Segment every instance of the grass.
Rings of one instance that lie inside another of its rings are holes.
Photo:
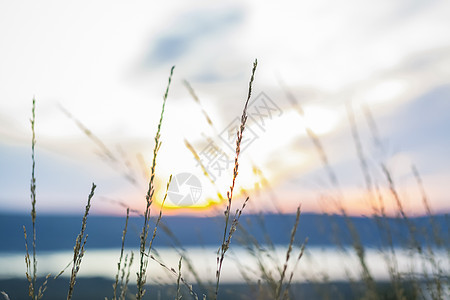
[[[248,86],[248,91],[236,136],[234,166],[230,186],[225,198],[217,188],[218,199],[225,205],[221,242],[217,251],[215,277],[208,283],[201,282],[196,270],[196,262],[192,261],[168,226],[162,223],[164,205],[172,176],[168,180],[166,192],[152,232],[150,228],[150,220],[156,185],[155,179],[158,154],[161,146],[161,129],[174,69],[171,69],[163,99],[160,117],[154,140],[153,159],[150,167],[145,210],[139,213],[144,217],[139,236],[138,270],[136,274],[136,286],[129,288],[129,282],[135,253],[125,253],[125,241],[127,237],[130,208],[127,208],[116,274],[112,284],[111,299],[141,299],[153,297],[152,290],[155,286],[147,284],[148,264],[150,259],[173,276],[173,297],[177,300],[189,297],[196,299],[219,299],[227,297],[227,291],[220,289],[222,272],[233,236],[237,230],[242,238],[240,242],[257,262],[258,270],[248,270],[243,267],[239,270],[247,286],[247,292],[239,291],[237,296],[241,298],[268,299],[297,299],[299,285],[293,282],[294,274],[301,266],[301,260],[307,249],[307,239],[301,243],[296,240],[301,212],[298,207],[288,240],[284,261],[280,261],[275,254],[275,248],[267,233],[265,242],[269,252],[249,232],[241,221],[244,210],[251,199],[247,197],[240,208],[232,211],[233,196],[239,172],[239,161],[248,115],[248,104],[251,99],[257,64],[255,59]],[[362,299],[445,299],[450,293],[449,276],[437,257],[436,250],[445,250],[450,258],[449,238],[436,222],[419,172],[414,165],[411,169],[420,191],[425,213],[429,217],[431,232],[416,227],[407,214],[391,172],[383,160],[378,165],[384,182],[374,176],[375,172],[368,164],[355,119],[351,102],[347,108],[349,124],[365,187],[367,200],[372,209],[373,217],[380,232],[382,245],[379,250],[383,255],[389,270],[389,281],[382,283],[376,281],[368,265],[366,254],[358,229],[349,216],[343,202],[345,197],[324,146],[318,135],[307,125],[306,132],[325,170],[329,182],[334,189],[333,195],[328,196],[328,202],[336,207],[345,219],[346,230],[352,241],[352,251],[356,256],[360,269],[360,277],[348,279],[353,290],[346,292],[344,298]],[[35,150],[36,142],[35,127],[36,121],[35,108],[36,102],[33,98],[31,126],[32,136],[31,150],[32,166],[30,190],[32,231],[31,243],[24,225],[26,276],[28,283],[28,297],[34,300],[44,298],[50,274],[38,288],[36,245],[37,241],[36,222],[36,207],[37,199],[35,169],[36,165]],[[396,202],[398,215],[396,221],[408,227],[408,237],[402,237],[403,245],[412,256],[417,255],[421,258],[421,266],[425,271],[417,274],[417,268],[407,273],[400,273],[395,241],[400,239],[395,233],[385,209],[386,195],[380,192],[381,184],[390,190],[389,200]],[[92,184],[79,234],[75,239],[74,254],[68,266],[72,266],[66,298],[71,299],[74,295],[76,279],[86,250],[87,238],[87,220],[96,185]],[[179,255],[178,265],[174,267],[164,262],[152,248],[159,229],[171,237]],[[70,113],[63,109],[66,115],[75,121],[80,128],[94,143],[98,145],[109,162],[115,165],[121,162],[106,145]],[[311,278],[311,284],[318,286],[323,299],[338,299],[340,289],[328,282],[325,274],[323,279]],[[365,114],[374,144],[383,149],[376,124],[368,107],[364,107]],[[213,121],[205,110],[191,85],[184,81],[189,93],[200,108],[208,124],[217,132]],[[294,110],[303,118],[304,110],[293,94],[281,83],[282,87]],[[192,145],[186,140],[186,146],[200,164],[207,179],[214,183]],[[267,189],[270,185],[260,168],[253,166],[254,172]],[[186,272],[192,274],[196,281],[192,285],[185,277]],[[266,231],[263,216],[257,226]],[[251,280],[250,271],[260,279],[257,283]],[[336,244],[340,244],[341,234],[336,234]],[[137,181],[131,176],[126,176],[134,185]],[[0,294],[6,299],[10,299],[6,291]],[[273,200],[274,207],[278,208],[277,200]],[[58,280],[64,269],[53,280]],[[424,234],[427,242],[422,242]]]
[[[26,276],[29,282],[29,296],[33,299],[38,299],[42,298],[45,287],[36,295],[35,291],[36,285],[37,262],[36,257],[36,189],[35,166],[35,147],[36,143],[35,126],[35,106],[36,102],[33,97],[32,112],[31,126],[32,134],[32,147],[31,151],[32,163],[32,168],[30,189],[31,195],[31,202],[32,238],[32,262],[29,254],[28,247],[27,234],[25,226],[23,227],[24,231],[25,242],[26,250],[26,255],[25,260],[27,269]]]
[[[154,182],[156,170],[156,158],[161,145],[160,139],[160,135],[166,102],[173,74],[174,68],[173,66],[171,69],[167,87],[164,95],[160,118],[154,140],[155,140],[155,144],[153,152],[153,159],[151,168],[151,172],[146,199],[146,207],[144,215],[144,224],[142,228],[142,232],[140,238],[140,256],[139,273],[137,273],[137,285],[138,291],[136,295],[136,299],[142,299],[145,292],[144,286],[146,282],[146,275],[147,267],[153,241],[155,237],[158,223],[162,216],[161,212],[156,226],[155,226],[153,235],[147,250],[147,246],[149,226],[150,211],[153,200],[153,197],[155,189]],[[168,185],[169,187],[170,179]]]
[[[115,300],[117,299],[118,286],[120,290],[119,300],[124,300],[127,293],[130,273],[130,268],[133,262],[134,257],[134,253],[132,251],[129,257],[129,262],[128,259],[128,255],[127,253],[123,262],[123,256],[125,245],[125,239],[128,227],[128,224],[130,209],[127,207],[125,224],[122,237],[122,241],[120,255],[114,284],[113,285],[113,295],[112,299]],[[119,282],[119,275],[120,277],[120,285]]]
[[[223,261],[226,253],[230,246],[232,236],[236,229],[239,222],[239,219],[246,204],[249,198],[246,199],[241,209],[236,210],[229,232],[228,229],[234,189],[239,167],[239,160],[240,148],[248,116],[247,115],[247,109],[252,91],[252,86],[257,66],[257,60],[255,60],[253,67],[249,84],[247,99],[245,103],[241,118],[241,122],[240,127],[237,133],[235,156],[232,182],[230,189],[227,193],[227,197],[228,203],[225,212],[225,225],[222,244],[217,253],[217,257],[216,286],[214,299],[217,299]]]
[[[87,224],[87,219],[91,205],[91,199],[93,198],[95,189],[96,189],[96,185],[92,183],[91,191],[89,195],[83,218],[80,232],[76,239],[76,242],[74,248],[74,252],[72,268],[70,279],[69,290],[68,289],[67,299],[70,300],[72,297],[77,275],[81,266],[82,259],[85,253],[85,246],[87,241],[88,235],[85,233]]]

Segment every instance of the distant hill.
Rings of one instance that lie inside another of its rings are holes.
[[[301,214],[299,226],[296,237],[296,243],[301,243],[308,237],[308,246],[334,246],[338,244],[345,246],[351,245],[353,240],[346,224],[351,224],[358,233],[362,244],[366,246],[375,247],[387,240],[387,230],[380,230],[379,224],[374,218],[360,217],[352,217],[347,220],[341,216],[334,215],[310,214]],[[173,216],[163,216],[163,220],[154,243],[155,247],[179,245],[186,246],[219,246],[223,235],[224,217],[212,217],[204,218]],[[261,244],[266,244],[270,241],[274,244],[288,244],[291,232],[295,219],[295,215],[286,215],[270,214],[268,215],[248,215],[241,218],[241,226],[233,236],[233,244],[252,241],[256,241]],[[37,228],[37,250],[69,250],[73,249],[75,239],[80,230],[82,216],[38,216],[36,224]],[[122,232],[125,221],[125,217],[95,216],[89,216],[87,226],[88,239],[87,244],[87,249],[102,248],[120,248]],[[31,221],[28,215],[20,215],[0,214],[0,251],[4,252],[15,251],[24,251],[24,245],[23,224],[31,234]],[[395,245],[404,245],[408,242],[410,229],[402,219],[390,218],[386,220]],[[418,242],[423,244],[434,236],[429,217],[410,218],[410,223],[415,229]],[[126,243],[126,247],[139,247],[139,235],[144,219],[140,217],[130,217]],[[447,216],[439,215],[433,217],[433,221],[440,233],[439,238],[448,245],[449,241],[449,224]],[[153,231],[154,219],[149,230]]]

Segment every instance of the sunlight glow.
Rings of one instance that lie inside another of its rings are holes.
[[[315,133],[321,135],[329,133],[334,129],[338,123],[339,119],[339,113],[330,109],[324,107],[314,106],[308,106],[304,108],[305,114],[305,125],[309,126]]]
[[[194,174],[201,181],[202,195],[194,205],[181,209],[168,200],[164,206],[174,213],[223,208],[233,179],[235,151],[220,135],[232,119],[240,116],[247,91],[252,60],[258,57],[252,100],[261,92],[275,101],[279,109],[263,126],[249,114],[244,139],[251,137],[251,129],[258,138],[247,148],[242,150],[233,198],[242,199],[245,191],[255,194],[262,177],[252,172],[256,166],[273,188],[277,188],[286,211],[294,212],[300,195],[302,200],[306,198],[299,190],[299,182],[323,180],[322,163],[305,128],[311,129],[324,145],[330,165],[342,173],[343,181],[360,180],[361,173],[350,174],[353,157],[359,165],[350,139],[345,102],[352,100],[363,150],[369,159],[394,155],[387,163],[399,181],[409,177],[411,163],[422,165],[430,176],[437,171],[444,185],[432,180],[435,203],[448,210],[445,187],[448,180],[448,160],[440,159],[442,149],[449,146],[444,131],[449,121],[434,117],[447,110],[450,62],[449,17],[450,1],[397,2],[385,0],[369,6],[357,0],[335,1],[285,1],[263,5],[256,1],[235,1],[222,5],[199,0],[189,4],[169,3],[153,6],[148,2],[132,5],[100,1],[87,7],[84,3],[64,4],[55,0],[40,4],[28,0],[27,10],[18,2],[0,3],[0,38],[2,45],[0,60],[0,157],[9,165],[0,167],[4,180],[0,207],[22,210],[26,206],[10,199],[27,199],[26,192],[18,186],[29,181],[30,126],[29,121],[32,96],[36,98],[36,124],[37,150],[48,156],[37,154],[39,186],[45,204],[42,211],[72,211],[76,204],[84,205],[82,196],[67,207],[54,199],[76,194],[79,186],[95,181],[103,197],[129,199],[135,207],[143,207],[153,155],[154,141],[170,67],[177,65],[166,104],[156,168],[157,188],[154,201],[161,206],[168,177],[184,173]],[[212,139],[230,162],[213,181],[205,176],[193,154],[184,144],[186,139],[199,154]],[[389,145],[371,156],[368,132],[360,109],[366,106],[382,140]],[[302,107],[302,111],[293,110],[277,77],[282,78]],[[183,83],[184,78],[190,82],[202,104],[195,103]],[[435,105],[422,112],[421,101],[432,101]],[[208,113],[215,126],[209,126],[201,110]],[[101,203],[99,210],[113,211],[109,203]],[[73,120],[60,109],[58,103],[74,116]],[[402,156],[395,153],[404,147],[409,152]],[[190,193],[188,186],[179,193]],[[416,127],[425,131],[416,134]],[[51,186],[58,179],[57,189]],[[408,102],[412,108],[401,107]]]

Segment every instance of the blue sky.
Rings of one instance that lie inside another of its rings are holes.
[[[349,209],[355,214],[368,214],[364,182],[349,127],[347,108],[351,102],[365,154],[375,181],[390,199],[379,165],[382,161],[390,168],[408,210],[418,215],[423,212],[417,186],[411,173],[411,163],[420,170],[432,206],[437,211],[448,211],[449,151],[450,39],[448,35],[450,7],[447,1],[377,1],[369,4],[354,0],[324,1],[283,1],[271,4],[262,4],[256,1],[232,1],[220,4],[199,1],[155,5],[141,0],[128,4],[112,1],[65,3],[53,1],[10,3],[0,4],[0,146],[0,211],[29,211],[29,184],[31,172],[31,145],[30,119],[32,97],[36,97],[38,211],[50,213],[75,213],[82,211],[92,181],[98,185],[97,202],[92,209],[96,214],[123,213],[123,207],[110,201],[120,201],[138,209],[143,207],[146,184],[142,161],[148,166],[152,158],[153,139],[170,67],[176,65],[162,132],[162,145],[158,163],[158,185],[164,190],[169,174],[193,173],[201,180],[203,204],[210,203],[218,188],[224,195],[230,183],[231,167],[216,176],[215,186],[210,183],[185,145],[185,139],[200,153],[212,140],[228,159],[234,155],[219,136],[235,118],[240,116],[245,99],[253,59],[259,60],[254,89],[254,99],[263,92],[281,111],[262,127],[254,120],[248,124],[247,134],[258,137],[242,154],[237,190],[245,189],[251,196],[250,211],[272,211],[274,206],[270,195],[275,194],[281,210],[292,213],[300,202],[306,211],[321,211],[336,191],[329,182],[315,150],[305,131],[305,125],[317,133],[337,175]],[[117,159],[118,163],[104,162],[100,150],[62,110],[61,106],[99,137]],[[374,146],[364,111],[370,109],[383,143],[383,151]],[[305,115],[301,117],[291,105],[280,80],[302,105]],[[262,177],[253,175],[255,166],[262,171],[271,188],[255,189],[255,184],[262,184]],[[201,107],[193,101],[182,80],[190,82],[201,102]],[[214,214],[222,209],[219,205],[199,213]],[[213,119],[214,129],[205,120],[202,109]],[[124,177],[124,173],[135,176],[136,182],[132,183]],[[168,211],[187,213],[198,212],[185,209]],[[245,198],[243,192],[237,194],[237,199]]]

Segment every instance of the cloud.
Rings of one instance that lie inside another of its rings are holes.
[[[160,37],[156,39],[149,50],[149,54],[145,60],[145,67],[151,67],[158,66],[168,62],[172,62],[189,53],[192,47],[203,40],[216,36],[222,36],[229,29],[243,20],[243,11],[234,7],[223,10],[209,10],[193,11],[183,14],[177,18],[175,22],[161,33]]]

